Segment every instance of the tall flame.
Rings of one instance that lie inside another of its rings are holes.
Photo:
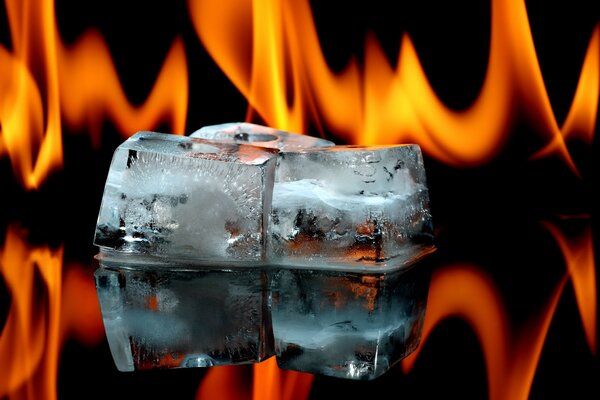
[[[148,129],[162,122],[169,122],[172,131],[180,134],[184,132],[188,98],[188,77],[185,53],[181,39],[175,40],[153,88],[145,103],[137,107],[130,103],[120,84],[109,50],[98,32],[91,30],[72,47],[67,47],[61,40],[56,26],[54,1],[8,0],[6,4],[13,50],[9,51],[0,45],[0,156],[8,154],[16,176],[25,189],[37,189],[51,172],[62,165],[62,132],[61,117],[75,130],[87,129],[92,132],[93,143],[99,143],[102,122],[109,117],[124,135],[129,135],[140,129]]]
[[[409,35],[403,35],[397,66],[394,70],[389,64],[378,42],[371,37],[366,44],[364,70],[359,69],[356,60],[352,60],[342,73],[336,74],[329,69],[320,46],[308,1],[255,0],[251,3],[240,0],[213,2],[205,0],[189,0],[188,4],[197,33],[211,55],[248,101],[251,109],[256,110],[269,125],[283,129],[305,132],[309,120],[319,126],[325,125],[339,137],[362,144],[417,142],[432,156],[446,163],[459,166],[483,164],[500,152],[517,114],[523,115],[545,138],[547,144],[537,155],[556,153],[576,172],[576,168],[565,145],[565,137],[579,135],[589,142],[594,131],[600,89],[599,80],[600,28],[596,27],[590,42],[571,109],[561,130],[552,110],[536,55],[524,1],[492,1],[491,39],[488,65],[483,85],[473,104],[465,110],[455,111],[446,106],[437,96],[427,78]],[[288,105],[288,93],[293,95]]]
[[[59,90],[57,78],[56,41],[57,32],[54,23],[54,4],[45,0],[40,4],[30,1],[10,1],[6,3],[13,49],[12,54],[0,46],[0,86],[2,93],[0,104],[0,120],[3,144],[0,149],[9,154],[15,172],[22,183],[28,189],[37,188],[50,172],[62,164],[61,124],[59,112]]]
[[[374,36],[368,37],[363,65],[353,58],[340,74],[330,70],[322,51],[308,1],[261,0],[225,0],[217,3],[206,0],[187,0],[195,30],[213,58],[249,102],[249,116],[255,111],[271,126],[304,133],[310,123],[349,142],[366,144],[416,142],[431,156],[452,166],[476,166],[486,163],[501,151],[517,118],[522,118],[540,134],[545,144],[532,157],[558,156],[577,174],[577,169],[565,142],[574,139],[591,144],[596,124],[600,89],[600,26],[593,30],[570,109],[561,127],[552,109],[535,50],[524,0],[492,0],[491,38],[485,79],[475,100],[466,110],[454,111],[441,101],[428,79],[409,34],[403,35],[396,68],[391,66]],[[132,105],[122,87],[108,47],[98,31],[89,30],[72,47],[64,44],[57,30],[53,0],[6,0],[12,48],[0,47],[0,156],[8,155],[16,176],[26,190],[35,189],[62,164],[62,123],[75,131],[90,131],[94,145],[99,143],[102,123],[109,118],[125,136],[167,121],[176,134],[184,131],[189,94],[187,63],[182,39],[175,39],[145,103],[139,106]],[[592,235],[589,229],[571,238],[553,224],[544,224],[562,249],[567,270],[551,291],[543,308],[521,327],[513,327],[498,289],[481,269],[467,265],[453,265],[439,270],[433,275],[422,343],[443,319],[456,316],[468,321],[483,348],[491,399],[524,399],[528,396],[548,329],[568,278],[572,283],[588,346],[595,355],[597,348],[597,299]],[[79,267],[62,274],[62,249],[27,244],[24,231],[10,225],[0,255],[0,273],[11,297],[7,319],[0,333],[0,354],[20,354],[5,360],[6,366],[0,376],[0,398],[55,398],[58,356],[63,339],[68,335],[93,344],[102,338],[101,320],[91,281]],[[274,358],[253,367],[221,367],[208,370],[196,398],[209,398],[219,395],[226,398],[307,399],[313,375],[278,370]],[[420,353],[421,347],[402,364],[409,372]]]
[[[552,109],[537,57],[524,1],[492,0],[491,38],[485,79],[476,98],[468,108],[458,111],[449,108],[438,98],[425,73],[410,36],[403,34],[396,69],[390,65],[379,43],[371,36],[367,38],[364,67],[353,58],[341,73],[335,73],[329,68],[322,52],[308,1],[257,0],[251,1],[229,0],[216,3],[205,0],[187,0],[197,34],[213,58],[249,103],[249,119],[255,110],[270,126],[303,133],[310,123],[347,141],[362,144],[416,142],[432,157],[453,166],[476,166],[486,163],[500,152],[515,123],[523,120],[540,135],[544,145],[532,154],[533,159],[556,154],[577,175],[578,170],[567,148],[566,139],[575,139],[591,144],[595,130],[600,92],[600,26],[596,26],[590,39],[571,106],[564,123],[560,126]],[[548,329],[567,279],[572,279],[590,350],[596,352],[596,294],[591,234],[570,240],[549,225],[565,257],[569,272],[556,283],[543,309],[518,330],[511,326],[502,298],[492,281],[479,269],[469,266],[453,266],[438,271],[433,277],[423,341],[440,321],[451,316],[459,316],[470,324],[480,341],[485,356],[491,399],[526,399],[528,395]],[[408,372],[419,354],[419,350],[402,364]]]

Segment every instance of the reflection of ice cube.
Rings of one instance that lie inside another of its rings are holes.
[[[334,143],[323,139],[282,131],[267,127],[248,123],[227,123],[218,125],[206,126],[191,134],[191,137],[244,144],[251,144],[257,146],[278,149],[282,151],[294,151],[302,148],[334,146]]]
[[[381,147],[338,146],[327,148],[306,149],[280,154],[276,172],[271,221],[271,235],[270,256],[278,262],[293,265],[311,265],[323,262],[379,262],[398,257],[406,262],[432,243],[431,217],[428,202],[428,193],[420,149],[415,145]]]
[[[215,260],[259,260],[263,258],[265,220],[264,211],[270,205],[276,151],[251,146],[216,142],[164,134],[144,132],[135,135],[122,144],[115,152],[107,180],[94,243],[99,246],[125,252]]]
[[[387,371],[391,366],[414,350],[418,344],[424,315],[429,277],[428,270],[421,268],[398,268],[392,272],[367,272],[335,271],[324,265],[322,270],[285,268],[272,270],[270,274],[271,310],[277,362],[281,368],[353,379],[373,379]]]
[[[272,337],[266,301],[266,273],[257,267],[203,267],[166,263],[158,264],[127,261],[135,256],[121,256],[117,260],[101,260],[102,266],[96,272],[96,285],[106,332],[112,354],[118,369],[124,371],[155,368],[199,367],[257,362],[272,355]]]

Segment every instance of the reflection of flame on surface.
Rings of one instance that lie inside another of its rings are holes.
[[[554,225],[546,222],[544,226],[548,229],[555,239],[559,246],[563,254],[567,268],[574,290],[588,345],[594,355],[597,351],[597,303],[596,282],[593,243],[591,228],[587,225],[585,230],[575,237],[571,236],[568,237]]]
[[[596,28],[590,42],[571,109],[561,130],[554,116],[544,84],[534,47],[524,1],[493,1],[490,51],[485,81],[477,98],[467,110],[454,111],[444,105],[436,95],[426,76],[409,35],[404,34],[396,70],[390,66],[378,42],[372,38],[367,43],[363,71],[353,59],[342,73],[336,74],[329,69],[322,53],[308,1],[285,2],[276,0],[247,1],[237,0],[222,1],[217,3],[205,0],[189,0],[189,7],[197,33],[214,59],[249,102],[250,108],[257,111],[272,127],[300,132],[306,131],[308,120],[321,127],[325,125],[338,136],[359,144],[415,142],[420,144],[428,154],[448,164],[460,166],[484,164],[500,151],[518,111],[546,137],[547,146],[537,154],[557,153],[576,172],[564,141],[567,136],[579,135],[589,142],[593,134],[598,106],[599,85],[600,29]],[[288,104],[288,93],[292,93],[292,101]]]
[[[300,400],[308,398],[313,380],[313,375],[291,371],[285,371],[278,369],[275,358],[271,358],[261,363],[253,365],[251,375],[250,369],[239,367],[221,367],[211,368],[203,380],[196,396],[198,400],[218,398],[229,400],[245,399],[264,400]]]
[[[420,350],[433,329],[444,319],[452,317],[461,318],[469,324],[477,336],[484,354],[488,378],[490,399],[527,399],[545,338],[566,279],[561,279],[554,289],[546,306],[540,314],[530,319],[526,326],[515,335],[510,327],[503,301],[494,284],[483,271],[472,266],[456,265],[444,268],[435,272],[432,279],[421,345],[413,354],[403,361],[404,371],[410,371],[419,354]]]
[[[62,288],[61,314],[61,336],[63,339],[72,337],[80,343],[91,346],[96,345],[104,339],[104,330],[97,295],[91,270],[81,265],[71,264],[66,264],[65,269]]]
[[[25,241],[22,233],[16,228],[12,227],[7,230],[4,247],[0,253],[0,271],[6,283],[11,299],[10,307],[5,325],[0,334],[0,355],[14,355],[3,360],[3,372],[0,376],[0,397],[9,395],[15,398],[53,398],[56,392],[56,374],[58,359],[60,325],[61,268],[62,256],[62,249],[52,250],[46,247],[29,247]]]
[[[27,232],[14,226],[10,226],[6,233],[3,247],[0,251],[0,276],[4,281],[11,299],[6,321],[0,332],[0,354],[4,356],[2,371],[0,375],[0,398],[10,398],[51,399],[56,397],[56,379],[59,352],[63,341],[67,336],[72,336],[87,344],[96,344],[101,340],[103,332],[99,309],[92,280],[80,266],[68,269],[63,280],[62,271],[62,248],[54,250],[46,246],[31,246],[26,241]]]
[[[148,129],[161,122],[168,121],[173,132],[183,133],[187,111],[188,87],[186,59],[182,42],[178,39],[173,44],[152,91],[143,105],[138,107],[131,105],[123,91],[106,45],[97,31],[89,31],[74,47],[67,47],[61,42],[56,25],[53,1],[12,0],[6,2],[13,51],[9,51],[0,45],[0,156],[6,153],[10,158],[15,174],[26,189],[37,189],[51,171],[62,165],[61,115],[69,126],[77,130],[86,129],[92,132],[92,142],[99,143],[102,122],[107,118],[112,119],[121,132],[127,135],[141,129]]]
[[[567,279],[572,281],[584,328],[590,349],[595,355],[596,349],[596,302],[595,269],[591,231],[588,225],[580,236],[569,239],[554,225],[547,223],[545,225],[558,242],[565,258],[567,271],[557,283],[543,309],[517,330],[511,328],[503,301],[494,284],[483,271],[471,266],[458,265],[446,267],[435,272],[432,279],[422,342],[423,344],[432,331],[443,319],[454,317],[462,318],[470,325],[476,334],[482,347],[486,363],[491,399],[527,399],[548,329]],[[410,371],[420,352],[422,344],[413,355],[403,361],[404,371]]]

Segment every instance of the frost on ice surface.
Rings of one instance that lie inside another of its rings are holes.
[[[122,144],[116,151],[110,168],[98,221],[94,243],[98,246],[126,252],[205,259],[261,260],[264,256],[265,206],[269,208],[276,151],[245,145],[223,143],[164,134],[144,132],[137,134]]]
[[[283,151],[293,151],[305,148],[316,147],[324,147],[333,146],[334,143],[324,139],[278,130],[264,126],[247,123],[227,123],[218,125],[206,126],[193,133],[191,137],[243,144],[251,144],[257,146],[277,149]]]
[[[276,172],[272,206],[270,256],[279,262],[296,265],[320,263],[324,261],[339,262],[379,262],[398,257],[408,260],[418,254],[421,248],[432,244],[432,229],[428,201],[428,193],[420,149],[415,145],[380,147],[338,146],[327,148],[301,150],[280,155]]]

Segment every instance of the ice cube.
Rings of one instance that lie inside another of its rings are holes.
[[[352,379],[372,379],[378,377],[415,348],[419,342],[427,295],[429,272],[421,267],[412,267],[419,258],[433,250],[433,236],[425,175],[420,149],[417,145],[368,147],[352,146],[300,150],[280,154],[275,175],[268,258],[272,266],[270,273],[270,305],[277,363],[282,368]]]
[[[276,268],[270,272],[270,304],[277,363],[281,368],[351,379],[373,379],[381,375],[416,348],[419,343],[425,310],[429,278],[429,269],[420,267],[404,267],[385,272],[358,272],[353,268],[343,270],[323,265],[321,269],[309,268],[300,269],[288,268]]]
[[[193,259],[197,262],[204,260],[252,261],[263,260],[265,253],[266,210],[270,208],[276,150],[149,132],[142,132],[133,136],[119,146],[115,152],[108,176],[98,220],[94,243],[98,246],[124,252]]]
[[[186,368],[259,362],[273,354],[271,324],[266,301],[265,270],[251,266],[232,266],[226,265],[202,266],[154,260],[133,255],[119,255],[111,258],[105,256],[100,258],[101,267],[95,273],[96,285],[106,333],[113,358],[118,369],[122,371],[129,371],[156,368]]]
[[[334,143],[324,139],[278,130],[264,126],[247,123],[227,123],[225,124],[215,125],[203,127],[192,134],[191,137],[193,137],[244,144],[251,144],[257,146],[278,149],[282,151],[292,151],[304,148],[315,147],[324,147],[333,146]]]
[[[94,242],[101,247],[96,283],[106,330],[113,357],[120,370],[206,366],[258,362],[275,353],[280,367],[353,379],[375,379],[415,348],[419,340],[427,292],[428,271],[413,267],[416,260],[433,249],[431,218],[421,153],[417,145],[364,147],[356,146],[331,146],[332,142],[243,123],[206,127],[187,138],[146,132],[135,135],[117,149],[109,172]]]
[[[368,147],[351,146],[305,149],[280,154],[275,179],[270,230],[269,259],[276,264],[299,266],[355,262],[360,266],[370,263],[388,263],[397,266],[431,249],[433,236],[425,174],[420,148],[416,145]]]

